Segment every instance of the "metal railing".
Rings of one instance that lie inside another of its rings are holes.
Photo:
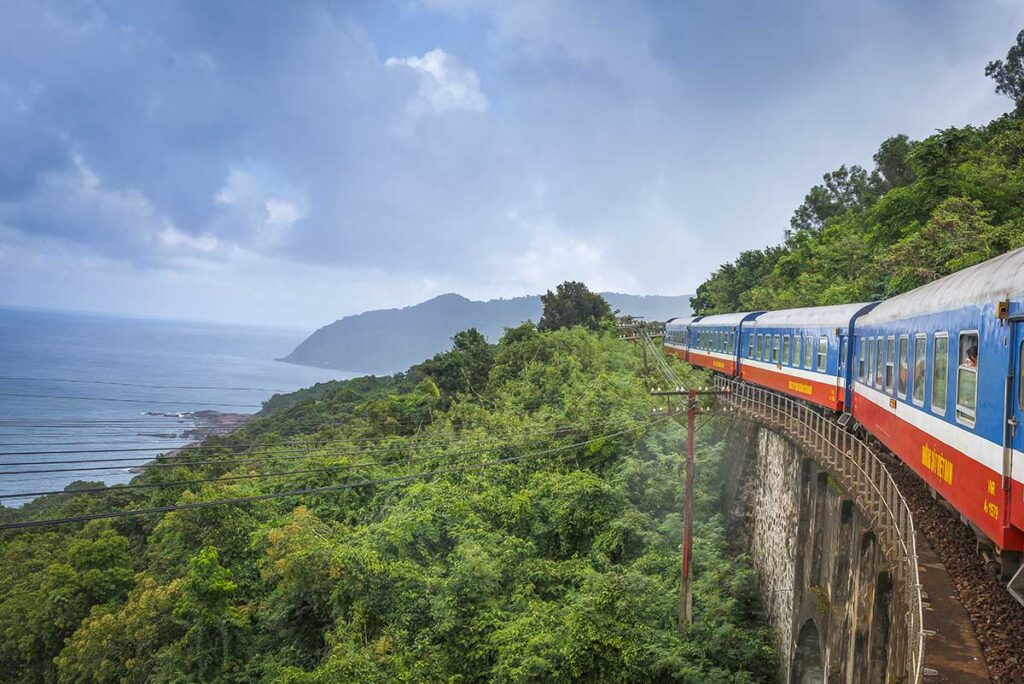
[[[719,397],[722,404],[755,421],[787,436],[838,480],[871,522],[871,526],[892,569],[894,578],[903,592],[907,610],[906,620],[907,638],[906,677],[911,682],[920,682],[924,650],[923,614],[914,525],[909,508],[884,464],[866,443],[808,405],[771,390],[716,375],[716,387],[724,392]]]

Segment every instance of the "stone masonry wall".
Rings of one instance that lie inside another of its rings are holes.
[[[783,437],[764,428],[738,421],[731,432],[726,457],[736,477],[727,478],[735,489],[727,493],[733,531],[742,538],[761,580],[767,613],[776,634],[782,669],[782,681],[873,682],[898,681],[899,665],[906,649],[905,636],[889,628],[900,608],[895,604],[887,562],[864,515],[826,472]]]

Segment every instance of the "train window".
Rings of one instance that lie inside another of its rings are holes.
[[[912,399],[913,403],[920,406],[924,404],[926,377],[926,366],[927,362],[926,351],[926,336],[922,334],[917,334],[914,340],[914,361],[912,383],[913,387],[912,392]]]
[[[845,368],[846,363],[847,351],[848,338],[844,336],[841,342],[841,349],[839,359],[839,364],[841,368]]]
[[[747,358],[754,358],[754,344],[755,338],[752,334],[748,338],[748,349]]]
[[[780,335],[774,335],[772,339],[773,340],[772,353],[772,362],[777,364],[779,363],[780,341]]]
[[[793,337],[793,346],[792,365],[799,367],[801,363],[802,356],[801,347],[802,338],[799,334]]]
[[[861,339],[859,341],[858,339],[859,353],[858,378],[863,382],[865,374],[865,366],[867,345],[865,340]]]
[[[790,364],[791,360],[791,356],[790,354],[791,350],[790,343],[791,339],[789,335],[784,335],[782,343],[782,352],[781,363]]]
[[[894,385],[895,346],[895,338],[891,336],[887,338],[885,371],[884,378],[885,384],[884,386],[886,393],[891,393],[893,389]]]
[[[1022,341],[1019,348],[1019,352],[1017,362],[1018,403],[1018,408],[1022,411],[1024,411],[1024,369],[1022,369],[1021,365],[1024,360],[1024,341]]]
[[[807,336],[804,342],[804,367],[808,369],[813,369],[813,337]]]
[[[864,374],[864,384],[869,385],[874,382],[874,338],[870,336],[867,340],[867,373]]]
[[[756,337],[755,350],[755,354],[754,359],[760,360],[762,355],[762,351],[763,335],[759,334]]]
[[[946,409],[948,370],[948,337],[946,333],[937,333],[935,337],[932,370],[932,395],[931,400],[933,412],[944,414]]]
[[[970,425],[975,423],[976,413],[979,361],[978,334],[974,332],[960,333],[959,340],[958,353],[956,417],[958,421]]]
[[[729,350],[730,354],[735,353],[736,347],[735,332],[729,332]]]
[[[909,343],[909,338],[906,336],[900,336],[898,346],[898,357],[899,363],[897,379],[897,395],[905,399],[906,398],[908,381]]]
[[[817,364],[817,369],[823,372],[827,370],[827,358],[828,340],[827,336],[821,336],[818,341]]]
[[[879,389],[883,387],[884,353],[884,339],[880,337],[876,339],[875,352],[875,371],[874,386]]]

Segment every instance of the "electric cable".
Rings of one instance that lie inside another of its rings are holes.
[[[91,521],[101,519],[127,517],[196,509],[324,493],[425,479],[436,476],[472,470],[479,470],[541,456],[548,455],[586,446],[592,443],[638,430],[666,419],[667,416],[642,423],[634,427],[569,445],[480,463],[459,465],[406,475],[295,490],[207,501],[203,501],[146,508],[104,512],[59,518],[34,520],[0,524],[0,530],[8,530]]]

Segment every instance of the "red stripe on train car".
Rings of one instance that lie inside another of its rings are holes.
[[[837,390],[835,377],[830,377],[832,383],[807,379],[802,377],[787,373],[783,370],[776,371],[753,366],[748,363],[742,366],[740,374],[742,379],[836,411],[842,411],[843,405],[843,393]]]
[[[853,414],[856,420],[877,437],[894,453],[999,547],[1013,551],[1024,551],[1024,533],[1020,528],[1002,525],[1005,517],[1005,503],[1000,474],[861,395],[855,392]],[[897,411],[917,410],[899,402]]]
[[[722,373],[729,375],[735,375],[736,367],[735,361],[722,359],[690,350],[689,355],[689,362],[693,365],[704,367]]]
[[[667,346],[662,347],[669,353],[679,358],[679,359],[686,360],[686,350],[665,345]]]

